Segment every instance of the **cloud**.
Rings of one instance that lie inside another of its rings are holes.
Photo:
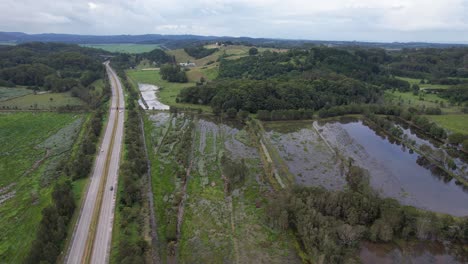
[[[147,33],[224,35],[241,36],[316,39],[400,41],[468,41],[468,0],[328,0],[324,1],[308,0],[179,0],[164,1],[144,0],[86,0],[54,0],[1,0],[0,9],[5,10],[0,18],[0,31],[23,31],[33,33],[51,32],[89,34],[142,34]]]

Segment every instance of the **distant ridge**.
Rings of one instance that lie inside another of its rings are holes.
[[[45,33],[39,34],[28,34],[20,32],[0,32],[0,42],[18,43],[31,42],[58,42],[80,44],[99,44],[122,43],[148,43],[160,44],[170,48],[177,48],[189,45],[215,41],[222,42],[230,41],[234,43],[247,44],[262,46],[290,48],[291,47],[301,47],[305,45],[349,46],[376,47],[390,49],[415,48],[442,48],[468,46],[468,44],[433,43],[415,42],[410,42],[406,43],[400,42],[387,43],[373,42],[347,41],[330,41],[308,40],[277,39],[242,37],[214,36],[184,35],[167,35],[155,34],[133,35],[86,35]]]

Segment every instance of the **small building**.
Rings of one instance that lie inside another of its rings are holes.
[[[196,67],[196,64],[192,62],[187,62],[185,63],[179,63],[180,66],[185,68]]]

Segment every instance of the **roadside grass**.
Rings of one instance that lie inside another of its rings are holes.
[[[65,93],[56,93],[30,94],[23,96],[0,102],[0,110],[10,109],[27,110],[54,110],[59,107],[66,106],[83,106],[85,103],[78,98],[72,97],[70,91]]]
[[[174,83],[168,82],[162,79],[158,70],[153,71],[133,70],[128,70],[127,75],[129,78],[132,85],[138,90],[138,83],[143,83],[152,84],[161,88],[158,93],[158,97],[161,102],[170,106],[174,106],[180,108],[184,108],[201,109],[205,112],[210,112],[212,111],[210,107],[206,105],[201,105],[181,103],[177,103],[176,99],[181,90],[187,87],[193,86],[196,84],[192,82],[184,83]]]
[[[427,93],[421,92],[421,98],[420,95],[415,95],[411,92],[403,92],[386,90],[384,96],[385,100],[390,103],[403,105],[403,106],[420,108],[423,107],[440,107],[443,113],[449,114],[450,113],[461,113],[461,108],[457,106],[452,106],[447,99],[441,98],[437,94]]]
[[[426,115],[426,117],[433,121],[444,128],[452,132],[457,133],[468,134],[468,114],[454,114],[452,115]]]
[[[433,89],[435,88],[442,89],[446,89],[451,87],[451,85],[432,84],[422,84],[420,83],[421,79],[412,78],[395,76],[395,78],[409,82],[411,85],[415,84],[419,85],[420,89],[429,88]],[[427,81],[426,79],[425,81]]]
[[[0,102],[27,95],[33,93],[33,91],[24,87],[0,87]]]
[[[111,52],[127,53],[134,54],[148,52],[160,48],[159,44],[143,44],[123,43],[119,43],[115,44],[80,44],[80,46],[88,47],[98,49],[100,49]]]
[[[48,174],[52,168],[54,161],[61,160],[69,154],[73,138],[78,134],[80,129],[77,123],[83,115],[51,113],[8,113],[0,114],[0,137],[2,141],[0,148],[0,188],[14,184],[5,193],[14,193],[13,197],[0,204],[0,263],[21,263],[28,252],[37,230],[41,217],[41,210],[51,203],[51,193],[53,184],[44,185],[44,175]],[[45,147],[50,148],[51,155],[59,155],[45,159],[42,163],[38,163],[37,168],[33,169],[36,162],[44,158],[46,151]],[[67,154],[59,154],[65,150]],[[68,150],[61,147],[66,145]]]

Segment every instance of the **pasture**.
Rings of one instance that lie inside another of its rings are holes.
[[[70,91],[65,93],[52,93],[30,94],[18,97],[3,101],[0,101],[0,110],[55,110],[60,107],[71,106],[83,106],[85,103],[76,97],[72,97]]]
[[[36,233],[41,217],[41,212],[43,208],[50,204],[53,182],[56,177],[55,170],[61,161],[68,157],[76,138],[80,131],[84,115],[51,113],[35,113],[23,112],[21,113],[6,113],[0,114],[0,137],[3,141],[0,145],[0,252],[0,263],[21,263],[27,253]]]
[[[452,115],[430,115],[432,116],[427,115],[426,117],[433,121],[444,128],[450,131],[450,132],[468,134],[468,114],[454,114]]]
[[[134,54],[148,52],[161,47],[157,44],[143,44],[125,43],[121,43],[119,44],[80,44],[80,46],[93,48],[97,49],[101,49],[106,51],[113,52],[125,53]]]
[[[29,89],[21,87],[12,87],[14,88],[6,87],[0,87],[0,102],[13,99],[14,98],[23,96],[34,93],[33,92],[33,91]]]
[[[160,87],[158,97],[162,103],[167,105],[172,106],[183,108],[189,108],[202,109],[203,111],[210,112],[211,108],[205,105],[196,105],[192,104],[180,103],[176,102],[176,99],[179,93],[182,89],[188,87],[196,85],[192,82],[184,83],[176,83],[168,82],[162,79],[158,70],[153,71],[133,70],[128,70],[127,75],[130,81],[135,88],[138,89],[138,83],[152,84]]]

